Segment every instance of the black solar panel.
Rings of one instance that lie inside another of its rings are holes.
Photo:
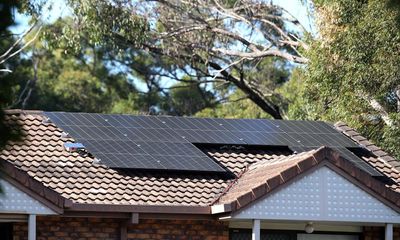
[[[342,157],[354,163],[357,167],[373,176],[385,176],[371,166],[366,162],[355,154],[350,150],[344,147],[333,147],[334,150],[340,153],[341,157]],[[300,153],[313,150],[316,148],[314,147],[301,147],[298,146],[294,147],[288,147],[295,153]],[[361,149],[361,147],[356,147],[358,148],[353,148],[356,149]]]
[[[373,176],[385,176],[382,174],[374,168],[370,166],[367,162],[360,158],[355,154],[348,149],[347,148],[339,147],[334,149],[339,152],[342,157],[354,163],[357,167]]]
[[[159,169],[172,170],[184,170],[218,172],[224,172],[225,170],[190,142],[170,128],[157,118],[146,116],[114,115],[79,113],[65,113],[47,112],[46,114],[54,123],[72,136],[77,141],[83,143],[87,150],[104,164],[113,168]],[[206,136],[205,141],[209,140],[212,134],[203,134]]]
[[[208,171],[224,171],[224,169],[198,149],[192,144],[214,144],[286,146],[301,149],[307,149],[325,146],[337,148],[343,153],[350,154],[343,149],[359,146],[351,140],[337,131],[329,124],[319,121],[295,121],[252,119],[229,119],[195,118],[160,116],[143,116],[85,113],[46,112],[45,114],[53,122],[78,141],[82,142],[92,154],[101,159],[103,163],[111,167],[122,168],[170,169]],[[367,169],[369,167],[355,161],[360,166]],[[141,164],[136,163],[140,160]]]

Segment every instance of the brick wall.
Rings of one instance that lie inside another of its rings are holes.
[[[37,240],[71,240],[75,239],[88,240],[102,239],[113,240],[119,239],[120,229],[120,219],[111,219],[89,218],[52,217],[37,217]],[[27,239],[27,223],[14,223],[14,240],[23,240]]]
[[[127,233],[128,239],[178,239],[182,240],[186,239],[228,240],[228,223],[216,221],[192,220],[140,220],[139,224],[132,225],[128,226]],[[77,239],[84,240],[95,240],[99,239],[106,240],[120,240],[120,227],[121,219],[80,218],[62,217],[37,217],[37,240],[73,240]],[[14,223],[14,240],[26,240],[28,235],[27,232],[27,223]]]
[[[183,240],[188,239],[195,240],[199,239],[212,240],[229,240],[229,233],[228,222],[199,220],[172,220],[174,221],[166,220],[141,220],[139,225],[130,225],[128,228],[128,239],[158,239]]]
[[[229,240],[228,231],[228,222],[205,220],[141,220],[139,224],[129,225],[127,229],[127,236],[129,240],[138,239],[144,239],[195,240],[205,239],[208,240]],[[51,217],[37,217],[37,240],[73,240],[77,239],[84,240],[94,240],[98,239],[107,240],[120,240],[120,228],[122,219],[98,218]],[[365,227],[361,240],[384,240],[384,227]],[[27,223],[14,223],[14,240],[27,240]],[[400,228],[394,228],[394,239],[400,240]]]

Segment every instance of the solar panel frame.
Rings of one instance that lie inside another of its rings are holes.
[[[238,136],[249,145],[257,145],[278,146],[287,146],[296,145],[298,144],[295,139],[294,139],[289,135],[285,133],[271,133],[253,132],[249,131],[251,132],[236,132],[237,137]]]
[[[227,119],[230,125],[234,127],[233,131],[238,132],[252,132],[257,131],[256,128],[255,128],[250,125],[245,121],[242,120],[244,119]]]
[[[218,130],[214,131],[210,130],[175,130],[178,134],[189,142],[193,143],[206,144],[246,144],[246,142],[242,141],[233,133],[229,131],[224,131]]]
[[[252,124],[256,126],[257,131],[260,131],[270,133],[278,133],[282,132],[282,130],[277,124],[270,120],[256,119],[247,119],[247,120],[252,122]],[[276,120],[274,120],[277,122],[280,122]]]
[[[104,140],[82,140],[83,145],[88,148],[92,154],[101,153],[115,154],[116,153],[124,153],[134,155],[148,155],[137,143],[130,141],[118,141],[112,140],[114,141]]]
[[[187,129],[191,129],[191,127],[190,126],[185,124],[185,122],[181,121],[180,118],[168,116],[159,116],[160,120],[163,125],[170,129],[178,130],[178,129],[182,130]]]

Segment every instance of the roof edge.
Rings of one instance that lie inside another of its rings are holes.
[[[72,212],[78,211],[95,212],[119,212],[142,213],[152,213],[175,214],[203,214],[207,215],[211,213],[211,206],[191,206],[169,205],[124,205],[102,204],[91,204],[79,203],[75,203],[66,210]]]
[[[56,212],[60,214],[63,213],[65,207],[68,207],[72,205],[72,201],[62,196],[57,192],[45,186],[40,182],[35,179],[26,172],[20,169],[11,163],[4,159],[0,158],[1,162],[0,164],[2,168],[3,179],[11,183],[22,190],[30,196]]]

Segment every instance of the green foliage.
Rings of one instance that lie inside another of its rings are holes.
[[[72,21],[68,21],[68,24],[59,24],[63,21],[58,21],[58,26],[48,27],[44,32],[44,38],[49,46],[56,48],[63,48],[69,52],[74,53],[78,53],[81,49],[80,42],[87,41],[90,45],[99,46],[107,46],[115,49],[125,45],[135,46],[141,44],[147,37],[149,23],[143,18],[122,7],[122,2],[95,0],[66,0],[65,2],[72,11]],[[42,15],[47,11],[51,11],[53,5],[44,0],[26,0],[21,2],[21,11],[26,14],[32,17],[32,22],[41,21]]]
[[[305,119],[309,118],[310,111],[309,110],[310,106],[306,103],[305,99],[300,95],[308,90],[305,89],[304,78],[303,79],[304,73],[304,68],[298,67],[293,69],[291,73],[290,80],[286,82],[277,89],[277,92],[280,93],[286,102],[286,113],[289,119]]]
[[[198,84],[187,81],[188,82],[180,82],[173,85],[171,91],[170,90],[171,104],[170,103],[171,111],[174,115],[182,116],[183,115],[189,115],[189,116],[193,115],[207,106],[210,105],[214,98],[213,94],[209,91],[202,89]]]
[[[400,100],[395,94],[400,85],[400,40],[400,3],[390,0],[375,0],[367,1],[345,0],[334,0],[330,1],[315,1],[317,16],[320,23],[320,38],[311,43],[311,50],[306,53],[310,60],[308,65],[304,71],[299,71],[299,75],[293,77],[287,87],[290,91],[297,83],[301,92],[296,99],[295,95],[289,110],[290,118],[297,118],[320,119],[334,122],[339,121],[345,121],[384,148],[400,158],[400,149],[398,139],[400,139],[398,122],[400,111],[397,104]],[[384,115],[371,104],[371,100],[376,101],[390,117],[394,125],[390,126],[384,122]],[[302,84],[300,79],[305,79]]]
[[[80,43],[80,51],[74,55],[65,53],[65,49],[53,48],[49,48],[49,42],[42,38],[34,42],[27,51],[29,52],[30,58],[15,59],[14,61],[9,63],[14,72],[6,76],[11,79],[12,84],[7,93],[9,97],[4,102],[4,106],[16,108],[21,107],[32,109],[68,111],[101,112],[113,112],[123,108],[127,111],[134,111],[138,109],[138,105],[127,101],[134,99],[133,95],[139,94],[134,87],[128,80],[126,75],[116,72],[114,73],[108,68],[106,58],[105,49],[94,46],[83,40]],[[56,32],[63,28],[65,21],[71,21],[67,19],[58,21],[51,25],[44,27],[45,31],[50,28]],[[33,93],[28,97],[22,94],[26,88]],[[17,100],[22,97],[22,101]],[[25,101],[26,105],[22,105]]]
[[[195,116],[200,117],[204,117],[227,118],[270,118],[272,117],[261,109],[243,94],[240,90],[236,90],[235,92],[229,95],[227,102],[216,105],[218,106],[206,108],[202,110],[195,114]]]
[[[115,105],[120,106],[132,98],[131,95],[137,93],[134,87],[128,81],[125,76],[118,74],[113,74],[108,71],[102,61],[95,61],[88,63],[83,59],[96,57],[92,55],[84,55],[80,58],[63,54],[60,50],[49,51],[45,50],[40,57],[37,75],[38,80],[34,89],[34,93],[32,97],[29,101],[28,108],[48,110],[71,111],[96,112],[112,112]],[[133,111],[136,106],[132,103],[130,111]]]
[[[5,115],[3,109],[8,101],[12,98],[13,90],[15,84],[13,80],[7,72],[0,72],[0,149],[2,149],[9,140],[17,140],[19,137],[19,130],[17,126],[5,122]],[[14,24],[14,20],[12,14],[13,9],[18,7],[19,3],[15,1],[5,0],[1,0],[0,3],[0,55],[3,55],[13,44],[15,40],[7,29]],[[13,59],[0,65],[0,69],[7,67],[15,61]],[[0,186],[0,193],[2,190]]]

